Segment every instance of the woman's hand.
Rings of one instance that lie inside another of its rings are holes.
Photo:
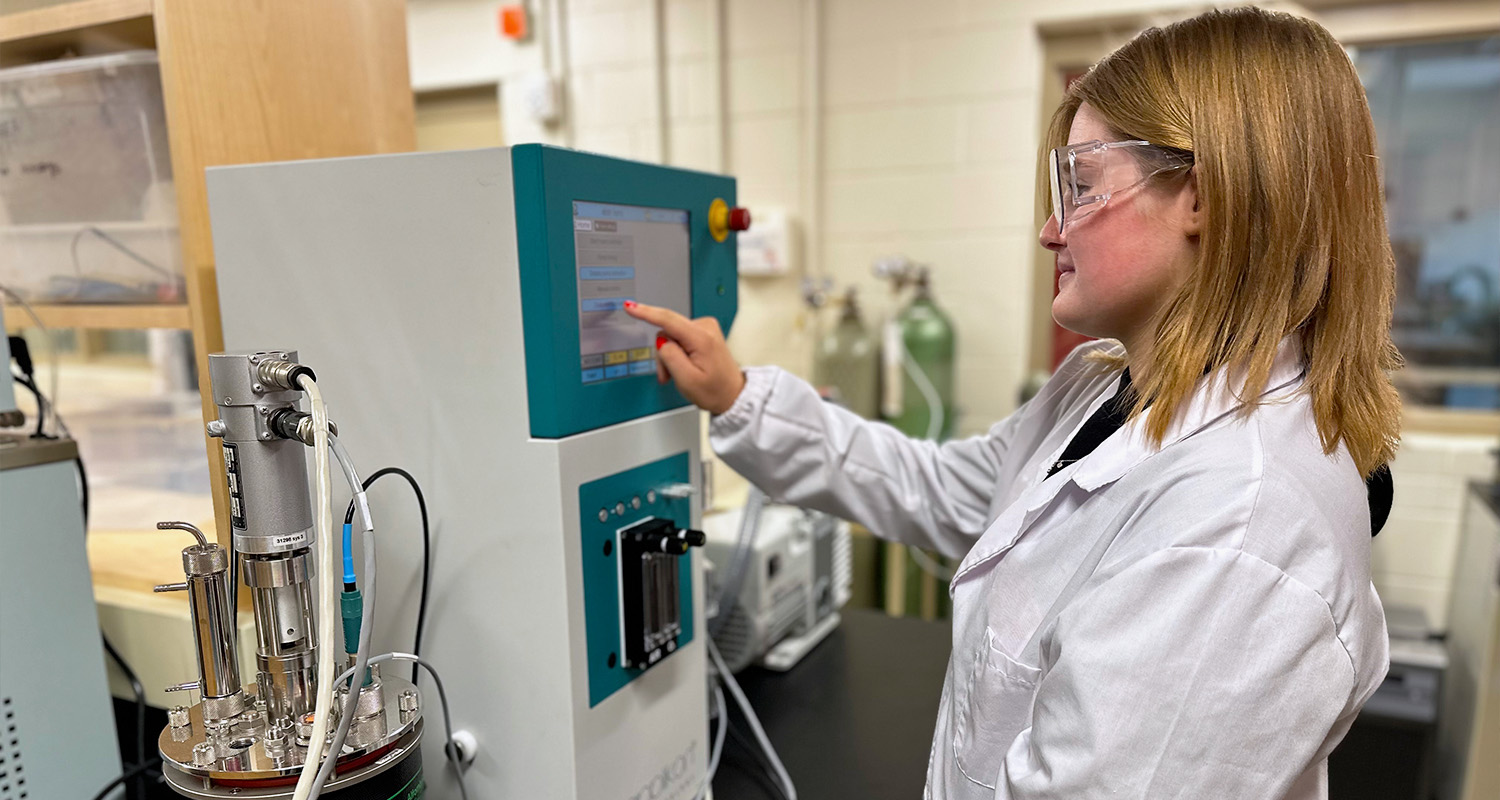
[[[625,305],[626,314],[661,328],[656,339],[658,375],[660,384],[673,380],[681,394],[692,403],[714,414],[722,414],[731,408],[745,385],[745,378],[740,367],[730,353],[718,320],[712,316],[691,320],[669,309],[627,301]]]

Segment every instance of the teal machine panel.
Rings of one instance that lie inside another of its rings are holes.
[[[709,233],[708,211],[715,198],[736,205],[736,184],[733,178],[532,144],[511,147],[514,184],[531,436],[546,439],[560,438],[687,405],[674,387],[656,383],[654,328],[626,317],[621,309],[625,300],[668,306],[693,317],[714,316],[727,333],[737,310],[737,267],[735,234],[720,243]]]
[[[582,572],[584,591],[590,708],[598,705],[645,671],[627,665],[622,632],[624,615],[621,606],[622,532],[651,519],[666,519],[679,528],[691,527],[691,498],[672,498],[657,493],[657,487],[690,482],[689,454],[681,453],[584,484],[579,487]],[[666,650],[673,653],[693,640],[694,629],[690,557],[675,558],[678,575],[681,617],[679,634]]]

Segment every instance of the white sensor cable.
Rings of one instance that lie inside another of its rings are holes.
[[[336,559],[331,500],[331,452],[327,409],[317,385],[311,377],[303,374],[297,381],[307,395],[314,426],[314,460],[316,476],[316,499],[314,515],[317,578],[319,582],[317,628],[318,652],[314,715],[307,756],[294,791],[293,800],[308,800],[324,755],[334,692],[336,624],[339,617],[338,608],[339,572]]]

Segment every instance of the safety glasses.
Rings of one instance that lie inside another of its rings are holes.
[[[1096,140],[1052,149],[1049,158],[1053,212],[1061,232],[1068,225],[1103,207],[1111,197],[1143,183],[1163,173],[1191,168],[1193,162],[1190,154],[1157,146],[1142,140],[1107,142]]]

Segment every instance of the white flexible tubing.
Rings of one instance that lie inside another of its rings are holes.
[[[727,716],[727,706],[721,685],[716,684],[714,688],[714,696],[719,715],[719,724],[713,744],[707,770],[702,787],[695,796],[695,800],[704,800],[711,792],[713,779],[720,761],[728,723]]]
[[[705,638],[708,652],[724,684],[730,691],[752,729],[753,733],[781,783],[787,800],[797,800],[797,794],[791,779],[763,728],[748,699],[732,674],[727,667],[715,645],[711,636]]]
[[[901,360],[904,368],[917,387],[929,409],[929,423],[926,438],[936,441],[940,436],[946,421],[942,400],[934,385],[905,346],[904,338],[899,340],[901,344]]]
[[[904,339],[898,339],[901,343],[901,359],[904,368],[922,395],[929,411],[929,424],[926,438],[936,441],[940,436],[946,421],[942,400],[931,380],[905,346]],[[908,546],[908,552],[920,568],[939,580],[946,582],[952,580],[953,570],[945,568],[915,546]]]
[[[332,529],[330,444],[327,410],[315,381],[304,375],[298,379],[302,389],[308,396],[314,427],[314,460],[316,476],[316,498],[314,517],[317,576],[319,580],[317,630],[318,654],[313,727],[310,735],[308,753],[293,794],[293,800],[307,800],[321,764],[331,711],[335,681],[334,645],[338,615],[337,601],[339,573],[335,566],[334,549],[335,538]]]
[[[355,674],[362,676],[368,664],[376,598],[376,543],[373,523],[363,488],[352,458],[338,436],[332,435],[329,440],[332,452],[354,494],[354,502],[362,518],[362,539],[364,546],[363,592],[361,618],[361,629],[356,651]],[[336,755],[325,760],[314,781],[309,800],[318,800],[336,768],[337,754],[341,753],[354,717],[360,694],[361,678],[357,680],[351,677],[329,752]],[[339,679],[335,684],[335,691],[345,683]]]

